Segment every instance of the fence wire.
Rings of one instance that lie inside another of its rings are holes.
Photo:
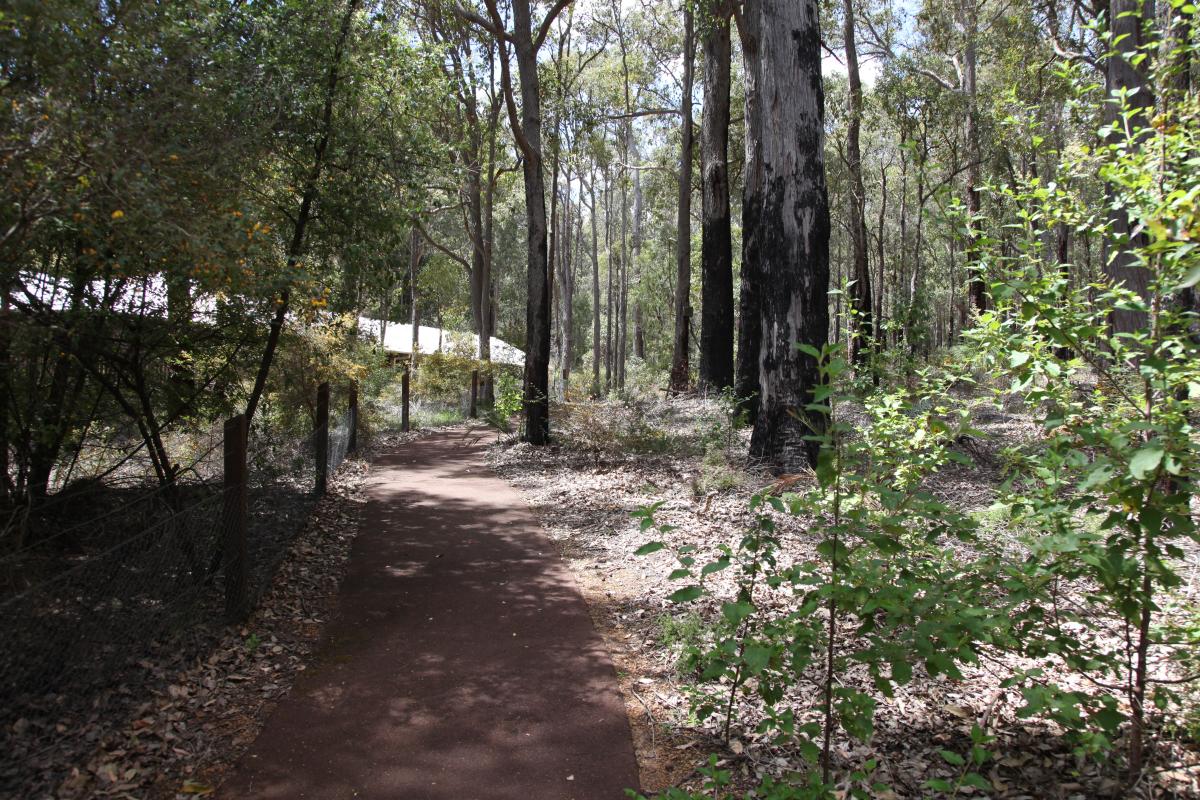
[[[171,641],[207,623],[224,623],[226,574],[232,554],[227,557],[227,492],[219,478],[220,441],[199,456],[208,468],[189,470],[186,483],[164,490],[143,487],[92,491],[83,505],[59,501],[42,517],[31,540],[0,560],[0,727],[21,716],[24,707],[54,692],[81,699],[107,683],[145,655],[155,642]],[[274,431],[252,431],[247,442],[246,520],[247,600],[255,606],[270,586],[277,569],[317,503],[317,443],[323,429],[303,437]],[[332,476],[346,457],[356,421],[349,409],[328,427],[327,474]]]
[[[57,689],[67,681],[89,683],[121,661],[135,655],[146,642],[219,613],[220,575],[212,571],[212,558],[220,538],[222,495],[218,490],[133,536],[84,559],[32,588],[0,602],[0,613],[5,641],[0,653],[0,688],[8,698]]]

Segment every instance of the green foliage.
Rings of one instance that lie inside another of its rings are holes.
[[[839,731],[863,742],[871,737],[876,694],[890,697],[896,685],[911,681],[916,664],[932,675],[960,676],[958,664],[975,662],[978,648],[1000,637],[1008,620],[1005,610],[988,606],[987,582],[961,564],[952,545],[974,540],[973,520],[951,509],[922,487],[925,478],[958,456],[950,445],[967,430],[968,410],[927,400],[946,396],[945,380],[925,375],[914,389],[883,392],[860,399],[836,391],[847,370],[837,346],[817,353],[825,381],[809,409],[833,416],[823,435],[816,480],[803,490],[784,494],[760,493],[750,501],[757,520],[735,546],[722,546],[717,557],[702,564],[693,545],[671,546],[679,565],[670,577],[686,584],[668,599],[683,604],[713,593],[709,576],[733,569],[735,594],[718,598],[722,617],[714,623],[711,644],[695,651],[693,661],[707,692],[700,695],[694,711],[701,720],[717,715],[727,736],[741,696],[753,692],[768,716],[759,729],[823,765],[823,781],[829,782],[830,742]],[[804,519],[814,551],[801,560],[786,560],[776,522],[778,514]],[[800,680],[817,682],[824,721],[800,723],[791,691]],[[640,554],[666,549],[673,527],[655,524],[653,505],[638,512],[643,529],[656,528],[665,538],[644,545]],[[852,665],[865,666],[873,681],[874,693],[844,685],[837,678]],[[854,404],[867,419],[851,421],[839,412],[842,404]],[[854,625],[852,637],[842,630],[847,623]]]
[[[1193,96],[1143,129],[1131,112],[1118,117],[1101,149],[1069,153],[1056,175],[1044,182],[1031,178],[1001,190],[1019,211],[1008,238],[1017,244],[1013,256],[994,248],[986,264],[996,308],[983,316],[971,338],[1042,427],[1039,445],[1015,458],[1001,498],[1021,536],[1029,558],[1009,566],[1011,591],[1029,598],[1015,633],[1026,654],[1047,664],[1013,679],[1025,694],[1024,714],[1045,714],[1078,733],[1082,750],[1107,750],[1126,721],[1131,768],[1140,770],[1148,706],[1165,709],[1179,700],[1173,682],[1150,662],[1178,660],[1189,640],[1185,632],[1161,625],[1164,605],[1181,582],[1182,543],[1199,538],[1190,506],[1200,449],[1192,422],[1200,394],[1200,345],[1196,339],[1197,312],[1183,296],[1200,278],[1200,253],[1194,240],[1199,232],[1200,109]],[[1070,281],[1044,250],[1043,231],[1062,228],[1110,240],[1131,274],[1144,277],[1144,292],[1107,278],[1082,286]],[[1097,172],[1112,188],[1112,213],[1099,215],[1078,190],[1082,177]],[[1049,675],[1050,664],[1087,675],[1092,689],[1066,689]],[[1066,606],[1052,602],[1064,584],[1086,585],[1080,599]],[[1113,220],[1126,215],[1135,234],[1121,238]]]
[[[426,355],[422,353],[417,360],[417,366],[413,371],[410,389],[413,397],[427,403],[460,406],[465,393],[469,393],[471,381],[471,371],[479,367],[479,363],[469,356],[455,353],[436,352]]]

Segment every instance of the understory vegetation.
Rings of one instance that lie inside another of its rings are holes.
[[[242,620],[281,615],[261,630],[298,643],[287,667],[298,673],[320,626],[297,609],[330,599],[356,527],[348,505],[367,468],[354,465],[339,501],[317,502],[349,452],[416,441],[415,429],[469,423],[472,443],[487,424],[495,469],[530,493],[575,571],[621,674],[647,795],[666,800],[940,797],[1200,797],[1200,431],[1200,23],[1193,0],[171,0],[11,0],[0,13],[0,725],[20,756],[0,756],[0,792],[43,797],[120,796],[145,789],[168,746],[124,776],[97,708],[130,723],[141,690],[175,714],[177,649],[209,680],[279,656]],[[156,780],[160,796],[214,791],[187,781]],[[290,569],[306,575],[294,592],[274,591]]]

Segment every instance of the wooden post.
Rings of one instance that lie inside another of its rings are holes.
[[[357,439],[358,417],[359,412],[358,391],[356,386],[351,386],[349,393],[349,400],[348,404],[349,418],[349,425],[347,449],[348,454],[356,451],[357,445]]]
[[[315,491],[318,496],[324,495],[327,491],[329,439],[329,415],[330,389],[328,383],[323,383],[318,386],[317,403],[317,415],[315,431],[315,445],[316,479]]]
[[[410,428],[409,416],[410,378],[410,374],[407,364],[402,376],[402,413],[401,428],[402,432],[408,432]]]
[[[469,410],[469,417],[474,419],[478,417],[477,408],[479,381],[479,369],[473,369],[471,375],[470,403]]]
[[[237,415],[225,423],[223,447],[224,461],[223,488],[224,492],[222,546],[225,581],[225,613],[229,621],[236,622],[244,618],[249,609],[248,582],[249,568],[247,546],[247,423],[245,415]]]

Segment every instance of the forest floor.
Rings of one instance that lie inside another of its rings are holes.
[[[669,535],[673,544],[696,544],[699,565],[722,544],[734,545],[750,524],[749,497],[775,481],[769,474],[746,463],[748,432],[730,429],[715,401],[695,400],[565,405],[555,410],[556,445],[540,449],[505,438],[492,449],[491,466],[524,493],[576,575],[616,665],[635,733],[643,787],[648,792],[676,785],[699,786],[699,768],[713,752],[741,787],[754,785],[760,775],[807,769],[798,754],[778,747],[754,729],[764,716],[751,700],[740,700],[727,744],[721,735],[721,714],[699,723],[689,708],[697,686],[679,667],[682,649],[702,641],[707,622],[720,615],[716,598],[679,607],[666,599],[680,585],[667,579],[676,562],[666,551],[639,558],[634,551],[657,535],[641,530],[631,511],[661,501],[655,520],[678,527]],[[1078,758],[1063,731],[1042,720],[1017,718],[1021,695],[1000,685],[1017,665],[1008,653],[990,652],[975,666],[963,665],[964,680],[930,677],[917,668],[913,682],[897,688],[894,698],[879,698],[873,736],[867,744],[835,736],[834,757],[844,776],[870,758],[879,765],[872,779],[892,787],[887,793],[868,789],[871,797],[922,797],[929,778],[957,778],[941,751],[968,751],[973,724],[994,735],[998,758],[984,769],[996,798],[1200,797],[1200,751],[1159,735],[1150,779],[1130,789],[1115,766]],[[1002,474],[1002,448],[1034,440],[1039,431],[1028,417],[981,404],[973,415],[982,436],[963,443],[972,466],[953,465],[936,476],[929,487],[953,508],[975,514],[985,529],[998,535],[1005,533],[989,513]],[[801,518],[777,518],[790,559],[811,557],[816,543]],[[801,683],[789,699],[799,719],[815,717],[816,683]],[[871,691],[867,674],[850,671],[845,678]],[[848,792],[853,782],[843,776],[839,788]],[[1194,584],[1200,557],[1189,568]]]

